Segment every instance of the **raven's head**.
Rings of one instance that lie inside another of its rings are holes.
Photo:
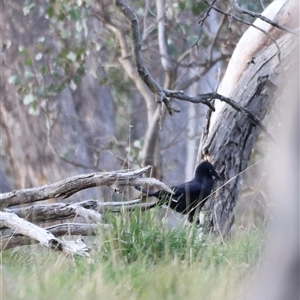
[[[203,161],[203,162],[199,164],[197,168],[196,167],[195,177],[199,177],[208,176],[214,177],[219,180],[221,180],[220,176],[219,175],[216,171],[212,164],[207,161]]]

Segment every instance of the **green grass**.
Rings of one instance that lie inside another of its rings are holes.
[[[89,260],[79,257],[73,258],[45,249],[38,245],[6,251],[2,253],[1,262],[1,289],[0,299],[139,299],[235,299],[241,294],[254,273],[259,262],[264,236],[262,230],[251,230],[239,232],[227,242],[223,243],[216,237],[206,236],[201,242],[192,232],[181,230],[165,232],[160,224],[153,222],[152,213],[133,213],[130,218],[126,215],[109,218],[113,228],[101,233],[101,237],[94,239],[88,239],[94,249]]]

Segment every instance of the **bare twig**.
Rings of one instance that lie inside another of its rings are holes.
[[[198,25],[199,23],[201,27],[202,26],[204,22],[209,16],[210,11],[212,10],[214,5],[217,1],[218,0],[213,0],[213,1],[209,6],[202,14],[200,17],[199,22],[198,20]]]
[[[126,17],[130,21],[133,46],[134,59],[140,76],[154,94],[158,103],[165,103],[170,115],[172,115],[174,111],[179,112],[173,109],[169,101],[169,98],[175,98],[179,100],[195,103],[201,103],[207,105],[211,110],[215,111],[213,104],[210,102],[214,99],[218,99],[230,105],[235,109],[247,115],[253,123],[260,127],[274,142],[275,138],[262,123],[261,121],[247,110],[234,101],[217,93],[202,94],[192,97],[187,95],[182,91],[175,91],[162,88],[152,77],[145,66],[141,51],[141,45],[139,25],[137,16],[127,3],[123,0],[117,0],[116,4],[119,9]],[[280,59],[280,49],[275,39],[262,29],[229,13],[227,13],[213,6],[216,1],[214,1],[207,10],[204,18],[198,22],[203,22],[208,16],[211,9],[223,14],[223,15],[228,16],[255,28],[261,31],[269,37],[273,41],[277,48],[277,53]]]
[[[173,98],[194,103],[202,103],[208,106],[211,110],[215,110],[213,105],[211,104],[211,100],[218,99],[227,103],[237,110],[244,113],[257,125],[273,140],[276,140],[259,119],[254,116],[246,109],[242,107],[237,103],[232,100],[217,93],[202,94],[192,97],[187,95],[182,91],[167,90],[161,87],[151,76],[145,66],[141,52],[141,46],[139,26],[137,17],[134,12],[124,0],[117,0],[116,5],[131,23],[131,31],[133,43],[135,64],[136,63],[138,71],[141,77],[155,95],[158,103],[164,102],[170,114],[172,114],[172,108],[169,102],[168,98]],[[276,45],[280,54],[280,50],[274,38],[258,27],[250,23],[246,22],[247,24],[254,27],[268,35]],[[213,9],[228,16],[231,16],[231,14],[226,13],[212,6],[208,9]],[[245,21],[233,16],[232,17],[244,23]]]
[[[298,35],[298,33],[297,32],[279,24],[260,14],[246,9],[240,7],[237,1],[232,1],[233,5],[233,7],[238,13],[242,14],[246,14],[254,18],[258,18],[267,23],[284,31],[291,34]]]
[[[280,52],[281,54],[280,48],[277,43],[275,39],[267,32],[261,28],[257,26],[250,22],[244,20],[238,17],[237,17],[230,13],[228,13],[216,7],[212,7],[212,9],[220,13],[236,20],[240,22],[250,26],[260,31],[265,34],[268,38],[272,40],[272,41],[275,45],[277,49],[277,55],[280,61]]]
[[[155,97],[157,103],[164,103],[166,106],[170,115],[173,115],[174,112],[179,112],[178,108],[173,108],[170,103],[168,97],[165,93],[165,91],[154,79],[150,74],[145,66],[142,55],[141,50],[142,46],[140,36],[140,31],[137,16],[127,3],[123,0],[117,0],[116,4],[119,9],[130,22],[130,25],[133,44],[133,55],[136,66],[139,74],[150,90],[154,93]],[[202,103],[206,105],[212,109],[214,109],[212,105],[207,101],[202,99],[197,103]]]
[[[121,0],[116,0],[116,4],[119,9],[127,18],[130,22],[132,39],[134,43],[134,59],[139,73],[142,78],[147,85],[154,94],[161,94],[160,101],[157,102],[163,102],[163,94],[160,87],[156,81],[152,78],[145,66],[141,52],[141,48],[142,46],[140,38],[140,32],[139,28],[138,19],[135,13],[131,8],[126,2]]]
[[[201,102],[202,99],[213,100],[213,99],[217,99],[228,104],[236,110],[243,113],[248,116],[251,121],[262,129],[272,141],[276,141],[276,139],[273,135],[263,124],[257,117],[253,115],[250,111],[243,107],[235,101],[227,97],[221,95],[216,92],[208,93],[204,94],[200,94],[194,97],[187,97],[185,94],[181,99],[182,91],[166,91],[166,92],[170,97],[174,95],[175,92],[176,94],[176,98],[184,101],[188,101],[193,103],[197,103]]]
[[[216,32],[210,47],[209,58],[209,62],[212,62],[213,58],[213,51],[215,47],[217,41],[219,37],[221,30],[222,29],[227,17],[228,16],[223,15],[220,22],[219,26]]]

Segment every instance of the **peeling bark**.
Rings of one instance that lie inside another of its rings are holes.
[[[206,127],[202,142],[202,155],[208,154],[212,156],[212,162],[225,181],[217,184],[218,191],[215,195],[211,196],[209,201],[213,202],[214,208],[210,215],[211,226],[213,230],[217,232],[221,231],[225,235],[228,233],[232,223],[232,212],[236,202],[239,190],[240,175],[246,168],[255,142],[260,130],[245,114],[242,114],[229,106],[223,106],[217,118],[212,126],[210,126],[211,117],[208,114],[207,119]],[[240,105],[248,110],[259,119],[263,120],[275,100],[274,94],[278,86],[279,81],[283,81],[289,65],[289,60],[290,56],[298,46],[297,38],[289,34],[287,34],[277,41],[281,51],[281,63],[278,58],[276,46],[273,44],[261,50],[256,56],[254,62],[250,64],[236,86],[231,98],[235,99]]]

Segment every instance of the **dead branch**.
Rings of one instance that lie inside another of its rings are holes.
[[[30,239],[36,240],[44,246],[53,250],[64,252],[67,254],[77,255],[87,257],[89,256],[88,252],[89,250],[87,246],[82,239],[75,241],[64,241],[59,239],[54,236],[51,232],[37,226],[19,217],[15,213],[0,212],[0,226],[8,227],[12,229],[17,232],[26,236]],[[1,238],[1,248],[3,244],[3,240]]]
[[[85,217],[86,221],[92,221],[98,223],[102,222],[101,215],[96,211],[97,205],[97,201],[93,200],[87,200],[82,202],[72,203],[59,203],[40,205],[32,205],[27,207],[7,209],[5,211],[10,213],[14,213],[20,217],[25,219],[31,222],[52,222],[56,220],[61,220],[71,218],[76,216],[76,215]]]
[[[166,185],[154,178],[149,179],[143,178],[138,178],[152,167],[147,166],[138,170],[121,170],[121,171],[84,174],[71,177],[53,184],[47,185],[37,188],[31,188],[9,192],[9,193],[0,194],[0,208],[4,208],[10,206],[35,202],[37,201],[60,197],[65,198],[69,197],[77,192],[88,188],[105,185],[110,186],[117,192],[121,186],[128,185],[134,186],[136,185],[156,187],[162,189],[170,190]]]
[[[141,199],[136,199],[134,200],[119,202],[101,202],[94,200],[87,200],[76,203],[62,203],[46,204],[42,205],[40,204],[19,208],[6,209],[5,212],[12,213],[31,222],[52,222],[58,220],[70,219],[79,216],[84,217],[87,223],[95,223],[97,224],[102,222],[102,218],[101,214],[108,212],[119,213],[123,211],[132,211],[137,209],[146,210],[150,209],[156,206],[156,202],[139,203]]]
[[[110,225],[106,224],[92,224],[70,223],[61,224],[55,225],[45,228],[49,232],[57,237],[62,236],[68,235],[87,236],[94,236],[98,234],[101,228],[107,229],[111,227]],[[38,244],[38,241],[30,238],[30,237],[17,233],[13,234],[7,235],[1,238],[0,247],[0,251],[2,251],[17,247],[18,246],[22,246],[34,244]]]
[[[8,249],[20,245],[25,245],[38,242],[51,249],[84,256],[88,256],[88,249],[82,240],[65,242],[56,238],[54,235],[74,234],[79,235],[92,235],[97,233],[100,226],[108,227],[109,225],[101,223],[102,219],[100,212],[110,211],[114,213],[124,211],[132,211],[138,209],[144,211],[157,206],[157,203],[139,203],[140,199],[122,202],[108,202],[104,203],[94,200],[88,200],[77,203],[59,203],[44,205],[32,205],[28,207],[17,207],[8,209],[7,207],[19,204],[29,203],[50,198],[65,197],[69,196],[80,190],[90,187],[102,185],[109,185],[117,192],[123,185],[136,185],[161,189],[165,189],[171,193],[173,193],[166,185],[154,178],[137,178],[150,169],[150,166],[137,170],[122,170],[114,172],[94,173],[74,176],[56,183],[37,188],[26,189],[3,194],[1,194],[1,207],[6,208],[6,212],[0,212],[0,222],[1,232],[0,249]],[[79,225],[75,223],[55,225],[45,229],[31,223],[28,221],[37,222],[50,222],[65,219],[74,218],[78,216],[84,217],[87,223]]]
[[[210,100],[217,99],[228,104],[236,110],[243,113],[248,116],[251,121],[256,125],[260,127],[263,132],[273,141],[274,141],[275,143],[276,139],[264,124],[254,115],[248,110],[242,106],[237,102],[233,100],[228,97],[223,96],[216,92],[208,93],[204,94],[200,94],[194,97],[187,96],[181,91],[166,91],[166,95],[167,94],[171,97],[176,94],[176,98],[184,101],[188,101],[194,103],[200,103],[202,99],[206,99]],[[264,81],[260,83],[259,82],[258,88],[262,88],[265,81]]]
[[[94,200],[88,200],[73,204],[67,204],[61,203],[46,205],[35,205],[22,209],[18,208],[14,209],[9,209],[7,213],[17,215],[24,218],[26,216],[27,220],[34,221],[51,221],[74,217],[76,213],[73,208],[79,206],[85,210],[92,209],[96,211],[89,211],[97,214],[97,210],[116,212],[118,213],[122,211],[132,211],[139,209],[142,211],[148,210],[157,206],[157,202],[137,203],[140,199],[123,202],[106,202],[102,203]],[[112,225],[99,223],[96,218],[97,223],[66,223],[51,226],[44,229],[57,237],[60,236],[69,235],[90,236],[99,234],[99,229],[109,229]],[[19,246],[29,245],[39,243],[40,241],[27,234],[14,232],[5,236],[2,236],[0,242],[0,251],[7,250]],[[7,223],[1,223],[0,219],[0,225],[3,226],[13,228]],[[27,224],[32,224],[27,221],[26,220]],[[74,241],[70,243],[73,245]],[[89,217],[92,214],[88,214]]]

